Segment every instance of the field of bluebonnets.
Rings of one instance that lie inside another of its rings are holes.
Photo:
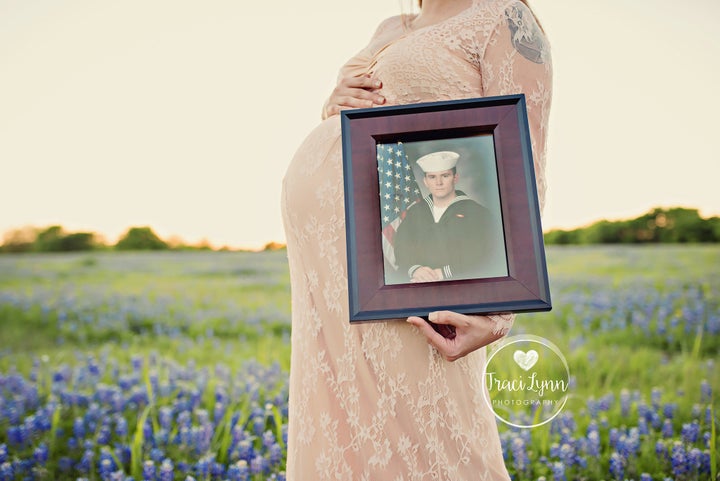
[[[0,256],[0,480],[284,480],[290,324],[289,279],[284,251],[258,253],[230,252],[97,253]],[[571,373],[572,394],[563,411],[552,422],[530,430],[500,426],[507,466],[515,480],[715,480],[718,467],[718,390],[720,382],[716,359],[720,344],[720,246],[665,246],[645,247],[550,247],[548,257],[554,307],[553,312],[521,315],[512,333],[531,333],[550,339],[566,355]]]

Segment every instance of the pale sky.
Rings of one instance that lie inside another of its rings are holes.
[[[179,236],[191,244],[207,238],[213,246],[260,247],[270,241],[284,242],[279,200],[282,178],[296,148],[320,119],[321,105],[332,89],[339,65],[365,45],[380,20],[400,12],[402,0],[337,0],[248,2],[243,0],[0,0],[0,233],[13,228],[61,224],[70,231],[87,230],[104,234],[111,243],[130,226],[151,225],[161,237]],[[578,227],[602,218],[617,219],[637,216],[656,206],[698,207],[702,215],[720,215],[720,156],[715,145],[720,134],[718,86],[720,82],[720,3],[716,0],[533,0],[532,4],[552,44],[555,79],[547,167],[549,187],[543,229]]]

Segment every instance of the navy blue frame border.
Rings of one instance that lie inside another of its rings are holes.
[[[347,262],[350,322],[405,318],[411,315],[424,316],[435,310],[449,310],[469,314],[485,314],[552,310],[525,99],[523,94],[512,95],[383,107],[345,110],[341,112],[342,146],[347,246]],[[469,133],[491,133],[494,140],[508,273],[505,277],[442,281],[427,283],[385,285],[380,220],[380,207],[375,144],[401,140],[411,137],[415,140],[462,137]]]

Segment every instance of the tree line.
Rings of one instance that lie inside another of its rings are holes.
[[[671,208],[655,208],[637,218],[617,221],[602,220],[585,227],[569,230],[552,230],[544,234],[545,245],[571,244],[638,244],[661,243],[709,243],[720,242],[720,217],[701,218],[698,209],[676,207]]]
[[[194,245],[190,245],[176,239],[170,240],[163,240],[149,226],[132,227],[127,230],[115,244],[107,244],[98,234],[91,232],[67,232],[60,224],[44,228],[26,227],[5,232],[3,243],[0,247],[0,253],[57,252],[112,250],[124,251],[133,250],[215,250],[206,242]],[[265,245],[265,250],[275,250],[283,248],[282,244],[271,242]],[[231,250],[227,246],[218,250]]]
[[[645,214],[633,219],[614,221],[602,220],[585,227],[568,230],[555,229],[544,233],[545,244],[550,245],[575,244],[608,244],[629,243],[633,244],[654,243],[709,243],[720,242],[720,217],[701,218],[697,209],[675,207],[666,209],[662,208],[655,208]],[[196,245],[189,245],[177,240],[163,240],[148,226],[130,227],[115,244],[108,244],[98,235],[92,232],[68,232],[61,226],[56,225],[44,228],[27,227],[6,232],[3,243],[0,247],[0,253],[91,251],[98,250],[214,250],[206,241]],[[284,244],[269,242],[264,246],[264,250],[276,250],[285,248]],[[219,250],[230,250],[227,246]]]

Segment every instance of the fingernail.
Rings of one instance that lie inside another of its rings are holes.
[[[429,312],[428,319],[431,321],[435,321],[437,318],[437,312],[431,312],[430,314]]]
[[[381,86],[381,82],[379,81],[375,81],[374,84],[375,87],[379,88]]]
[[[385,102],[385,98],[381,96],[382,97],[378,97],[377,102],[379,104],[381,104]]]

